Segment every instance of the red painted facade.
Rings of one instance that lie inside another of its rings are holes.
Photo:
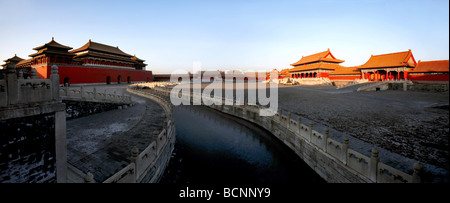
[[[408,75],[408,79],[412,81],[447,81],[448,83],[449,79],[449,75],[448,73],[446,73],[441,74],[413,74],[415,75],[410,74]]]
[[[68,66],[60,65],[59,67],[58,65],[59,83],[64,85],[64,79],[68,79],[70,84],[91,83],[103,83],[107,84],[107,79],[109,76],[109,83],[117,83],[120,75],[120,79],[121,83],[141,81],[153,81],[152,71],[136,70],[129,70],[106,68],[100,68],[77,66]],[[50,78],[51,70],[51,65],[44,65],[46,66],[34,67],[37,71],[38,78],[45,79]]]
[[[329,75],[328,78],[333,81],[336,80],[350,80],[361,79],[361,76],[359,75]]]
[[[327,72],[319,72],[318,75],[319,78],[322,77],[324,78],[329,77],[329,73]]]
[[[81,66],[65,66],[61,65],[58,69],[58,73],[60,78],[60,84],[64,84],[65,79],[71,83],[69,84],[92,83],[103,83],[107,84],[108,76],[110,83],[118,83],[119,75],[121,83],[133,82],[138,81],[153,81],[152,71],[134,70],[129,70],[106,68],[83,67]],[[39,78],[49,78],[51,71],[51,66],[47,65],[46,66],[36,67],[35,69],[37,70]]]
[[[409,80],[416,81],[449,81],[449,60],[439,60],[435,61],[419,61],[415,69],[411,71],[410,72],[407,76]]]

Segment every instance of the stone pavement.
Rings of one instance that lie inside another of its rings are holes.
[[[156,103],[151,100],[137,96],[131,95],[134,105],[125,109],[118,109],[67,121],[67,154],[69,163],[79,169],[84,173],[92,173],[96,182],[102,182],[117,172],[130,163],[130,150],[134,145],[141,151],[151,143],[153,130],[161,130],[166,116],[162,108]],[[126,85],[99,85],[97,86],[85,86],[86,89],[95,88],[99,91],[104,91],[111,92],[116,91],[119,95],[126,91]]]

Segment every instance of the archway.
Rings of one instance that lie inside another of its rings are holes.
[[[106,78],[106,84],[111,84],[111,78],[112,77],[108,76]]]
[[[129,75],[127,78],[127,83],[131,83],[131,77]]]
[[[64,82],[64,86],[70,86],[70,82],[69,77],[65,77],[64,80],[63,84]]]
[[[120,74],[117,78],[117,83],[120,84],[121,82],[121,78]]]

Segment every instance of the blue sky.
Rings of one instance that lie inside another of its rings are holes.
[[[192,62],[201,62],[203,69],[221,69],[264,70],[288,68],[301,57],[330,49],[334,56],[345,61],[342,65],[347,66],[362,65],[373,55],[411,50],[417,60],[436,60],[449,59],[449,0],[355,0],[287,1],[235,0],[209,1],[203,0],[177,1],[173,0],[157,1],[64,1],[0,0],[1,15],[0,20],[0,59],[4,60],[16,54],[24,59],[35,52],[32,48],[42,45],[54,37],[57,42],[75,48],[81,47],[89,40],[115,46],[130,54],[134,54],[147,61],[147,69],[159,73],[169,73],[176,69],[192,70]]]

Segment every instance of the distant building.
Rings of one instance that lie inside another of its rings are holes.
[[[39,78],[49,78],[51,71],[51,66],[56,65],[59,67],[58,72],[60,76],[60,84],[95,83],[106,83],[104,84],[138,81],[152,81],[152,71],[145,71],[146,65],[143,60],[122,51],[117,47],[106,45],[90,41],[83,46],[74,50],[70,47],[60,44],[53,39],[51,41],[41,46],[34,48],[37,52],[28,56],[33,57],[25,60],[16,56],[5,61],[7,63],[15,63],[16,67],[31,70],[32,68],[37,70]]]
[[[408,72],[412,70],[416,66],[416,62],[412,53],[410,49],[409,51],[401,52],[379,55],[372,55],[368,61],[364,64],[359,67],[362,75],[362,79],[367,79],[373,81],[407,79]]]
[[[16,65],[19,62],[25,60],[21,58],[16,55],[15,56],[6,60],[3,61],[6,63],[1,66],[4,68],[6,68],[8,64],[12,64]]]
[[[294,66],[294,67],[288,70],[291,78],[317,78],[328,77],[329,73],[334,71],[337,69],[344,67],[338,64],[344,62],[344,60],[336,59],[331,53],[329,49],[326,51],[307,56],[303,57],[297,62],[289,65]]]
[[[270,79],[270,75],[272,72],[277,74],[278,75],[278,79],[280,79],[289,78],[290,76],[289,69],[283,69],[280,71],[276,70],[278,69],[274,69],[271,71],[266,73],[266,79]]]
[[[340,84],[344,84],[351,81],[361,79],[371,81],[399,80],[424,81],[449,81],[449,60],[429,61],[417,63],[413,55],[411,50],[400,52],[378,55],[372,55],[367,62],[362,65],[351,67],[345,67],[338,64],[345,61],[335,58],[328,49],[327,51],[303,57],[298,62],[291,64],[294,68],[289,69],[290,77],[295,79],[312,78],[328,78],[332,81]]]
[[[8,64],[12,64],[17,66],[18,63],[22,61],[24,61],[25,60],[21,58],[16,55],[15,56],[6,60],[4,60],[5,64],[2,65],[3,69],[1,70],[0,71],[0,79],[3,79],[4,77],[4,73],[6,72],[6,68]],[[23,76],[24,77],[26,78],[31,76],[31,69],[29,68],[16,68],[19,69],[15,72],[18,73],[21,71]]]

